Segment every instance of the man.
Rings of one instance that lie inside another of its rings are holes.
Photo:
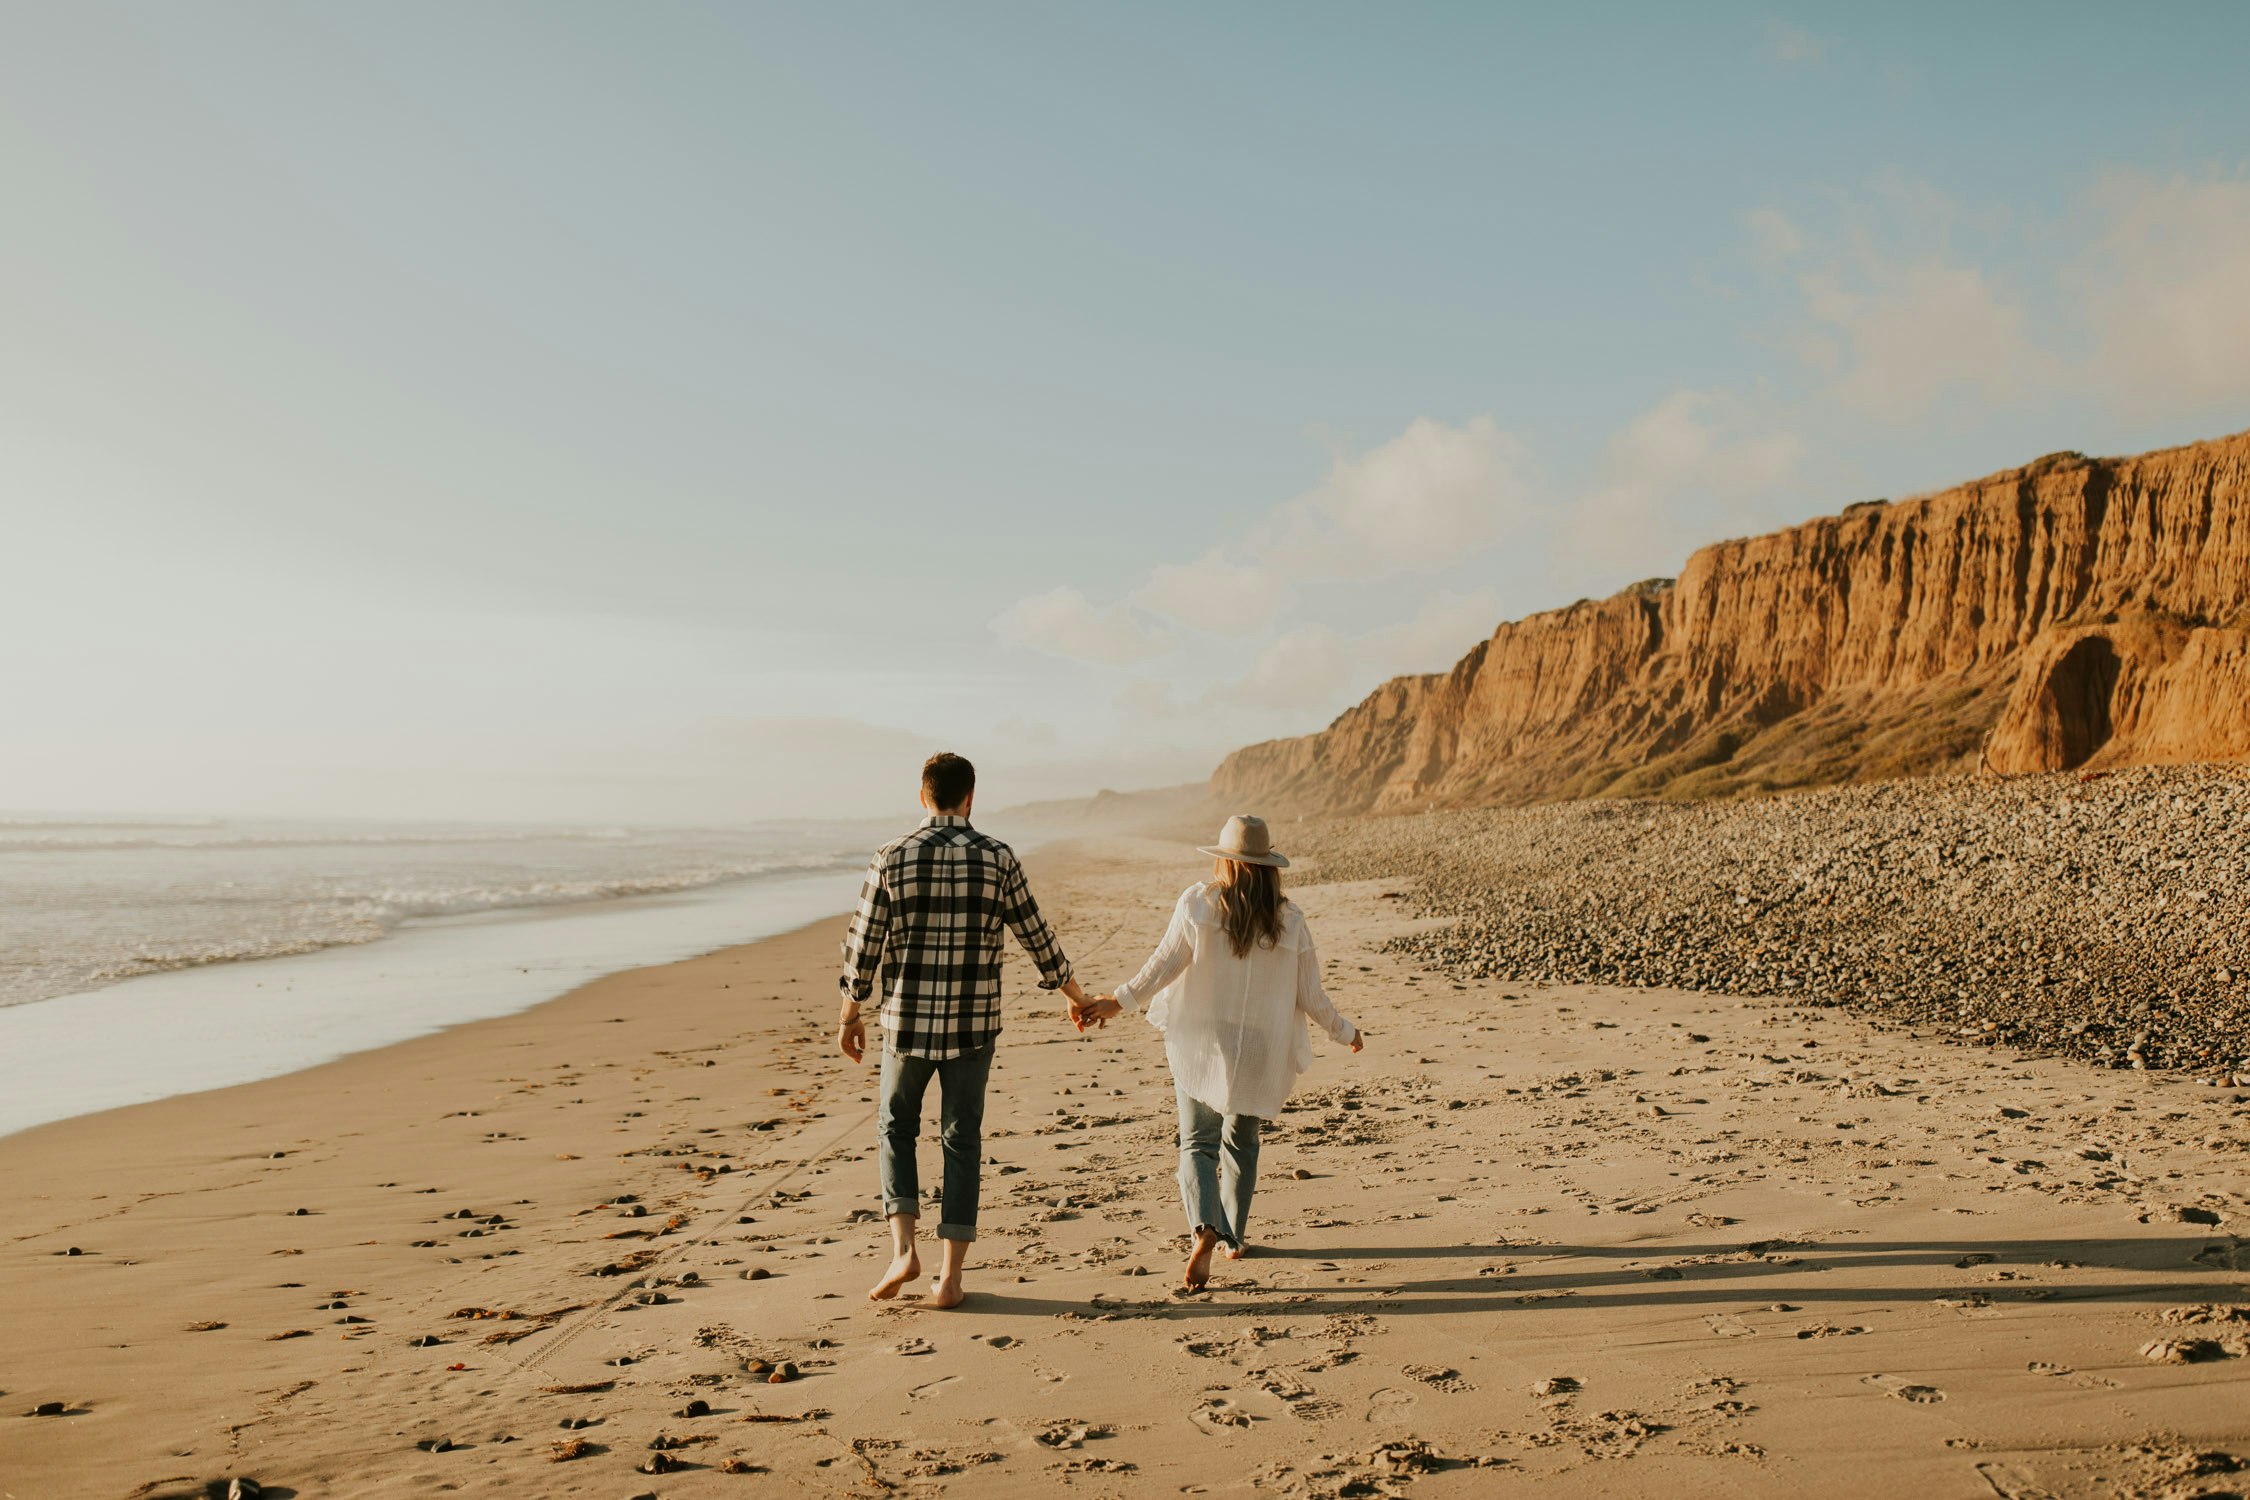
[[[944,1213],[936,1230],[944,1256],[926,1305],[951,1309],[964,1299],[962,1280],[969,1242],[975,1238],[981,1175],[981,1124],[987,1079],[1001,1025],[1000,964],[1003,926],[1012,931],[1041,974],[1040,987],[1065,991],[1074,1020],[1087,999],[1038,909],[1012,850],[969,826],[976,776],[969,760],[940,752],[923,767],[920,801],[931,817],[875,854],[845,941],[838,1047],[855,1064],[867,1046],[861,1006],[871,997],[879,972],[883,993],[878,1019],[885,1033],[879,1093],[879,1173],[895,1258],[869,1299],[891,1299],[922,1271],[915,1242],[920,1203],[916,1146],[925,1091],[933,1075],[940,1085]]]

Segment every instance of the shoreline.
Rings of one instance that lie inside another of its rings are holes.
[[[985,1209],[965,1308],[945,1315],[863,1301],[886,1256],[875,1213],[872,1068],[849,1068],[829,1046],[839,916],[695,959],[608,976],[539,1005],[258,1082],[80,1117],[0,1138],[18,1213],[0,1252],[0,1488],[12,1497],[179,1494],[230,1473],[300,1494],[704,1495],[885,1489],[1016,1495],[1145,1493],[1226,1475],[1307,1500],[1373,1484],[1439,1498],[1485,1492],[1490,1467],[1569,1495],[1733,1491],[1744,1494],[2192,1493],[2197,1454],[2250,1454],[2237,1379],[2250,1310],[2239,1106],[2177,1076],[2101,1072],[1872,1031],[1848,1014],[1781,999],[1453,979],[1385,946],[1429,928],[1367,882],[1299,885],[1338,1005],[1370,1033],[1361,1057],[1327,1046],[1268,1139],[1248,1261],[1220,1264],[1206,1297],[1169,1296],[1183,1240],[1173,1181],[1171,1098],[1159,1040],[1135,1023],[1079,1037],[1010,957],[1007,1024],[987,1115]],[[1171,843],[1105,839],[1034,856],[1033,883],[1090,989],[1128,977],[1199,861]],[[757,1363],[795,1365],[799,1379],[774,1385]],[[2142,1353],[2169,1340],[2185,1364]]]
[[[0,1008],[0,1137],[55,1120],[287,1075],[453,1026],[536,1008],[600,978],[722,951],[846,910],[860,875],[855,869],[755,876],[676,891],[576,903],[529,905],[411,920],[366,943],[328,945],[308,952],[188,966],[136,975],[90,990]]]

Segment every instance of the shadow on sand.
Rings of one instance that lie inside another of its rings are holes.
[[[2250,1270],[2250,1240],[2198,1237],[1899,1242],[1765,1240],[1723,1245],[1521,1245],[1262,1247],[1250,1261],[1216,1271],[1210,1292],[1190,1297],[1148,1296],[1138,1285],[1083,1301],[976,1290],[969,1304],[977,1313],[1050,1317],[1062,1313],[1197,1317],[1377,1310],[1387,1316],[1504,1311],[1530,1302],[1549,1309],[1626,1307],[1921,1303],[1937,1298],[1987,1299],[1993,1306],[2101,1302],[2181,1303],[2241,1299],[2250,1289],[2240,1271]],[[1483,1260],[1494,1265],[1494,1274],[1321,1284],[1270,1285],[1259,1268],[1411,1262],[1423,1265],[1442,1260]],[[2124,1273],[2100,1280],[2074,1279],[2072,1283],[1991,1280],[1992,1272],[2020,1268]],[[1497,1271],[1502,1261],[1516,1264],[1512,1275]]]

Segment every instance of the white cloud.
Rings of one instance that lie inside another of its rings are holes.
[[[1765,49],[1769,59],[1786,64],[1806,64],[1819,62],[1825,57],[1828,46],[1826,41],[1800,26],[1776,20],[1768,24]]]
[[[1001,742],[1015,746],[1045,748],[1054,747],[1062,741],[1056,726],[1049,723],[1020,716],[1012,716],[998,722],[993,729],[993,737]]]
[[[1760,207],[1749,212],[1744,219],[1751,232],[1760,259],[1770,261],[1786,260],[1800,254],[1806,245],[1805,235],[1795,222],[1779,210],[1769,207]]]
[[[1151,723],[1173,720],[1187,711],[1177,696],[1174,684],[1164,680],[1136,677],[1117,693],[1114,704],[1121,717],[1129,723]]]
[[[1213,549],[1190,563],[1160,565],[1152,570],[1146,583],[1132,595],[1133,602],[1154,613],[1220,635],[1252,635],[1266,628],[1287,604],[1291,593],[1286,583],[1264,566],[1229,562],[1222,549]]]
[[[2154,179],[2132,173],[2107,178],[2091,195],[2099,227],[2094,243],[2063,274],[2063,283],[2084,308],[2093,341],[2084,379],[2117,406],[2136,413],[2250,401],[2250,181],[2240,177]]]
[[[1476,644],[1490,635],[1501,620],[1502,604],[1492,590],[1479,590],[1465,594],[1443,591],[1431,597],[1411,619],[1371,633],[1357,642],[1357,655],[1362,665],[1360,693],[1378,681],[1404,674],[1447,671]]]
[[[1868,257],[1855,277],[1834,269],[1806,274],[1800,281],[1809,314],[1833,335],[1835,395],[1868,414],[1899,422],[1919,420],[1940,400],[1968,392],[1994,402],[2016,401],[2052,383],[2056,370],[2026,334],[2024,309],[2010,289],[1977,267],[1934,256],[1898,263]]]
[[[1524,447],[1489,417],[1477,417],[1457,427],[1417,417],[1399,436],[1359,456],[1338,459],[1319,488],[1280,506],[1249,542],[1251,552],[1303,576],[1358,579],[1430,573],[1454,564],[1463,553],[1491,545],[1527,514]]]
[[[2056,223],[2026,224],[2005,205],[1966,206],[1918,181],[1890,174],[1841,199],[1824,233],[1772,207],[1746,216],[1761,262],[1792,267],[1804,320],[1788,339],[1808,366],[1826,378],[1826,393],[1854,412],[1905,425],[1968,401],[2001,407],[2056,400],[2093,402],[2122,418],[2232,412],[2250,399],[2250,176],[2237,173],[2163,176],[2115,172],[2089,187],[2075,213]],[[2029,268],[2007,276],[1992,268],[2003,258]],[[1979,245],[1983,254],[1964,254],[1961,242]]]
[[[1215,689],[1206,698],[1214,704],[1240,703],[1286,711],[1316,709],[1334,703],[1345,686],[1357,679],[1356,656],[1349,642],[1334,629],[1317,623],[1300,626],[1274,638],[1260,650],[1246,675],[1231,686]]]
[[[1277,506],[1238,546],[1211,548],[1187,562],[1158,565],[1126,600],[1100,606],[1069,585],[1019,601],[991,623],[1001,639],[1052,655],[1113,666],[1160,655],[1177,642],[1156,616],[1219,636],[1255,636],[1269,629],[1290,603],[1295,580],[1370,582],[1443,571],[1534,519],[1521,476],[1523,446],[1486,416],[1455,426],[1425,418],[1414,420],[1399,436],[1362,454],[1338,457],[1319,487]],[[1269,643],[1272,660],[1252,673],[1253,691],[1275,701],[1295,696],[1294,680],[1315,675],[1309,657],[1315,638],[1298,631]]]
[[[1208,705],[1242,704],[1299,714],[1309,711],[1333,713],[1360,699],[1378,683],[1399,675],[1446,671],[1496,627],[1502,607],[1491,590],[1466,594],[1441,591],[1406,621],[1357,636],[1347,636],[1321,623],[1301,626],[1273,639],[1259,652],[1243,679],[1205,694]]]
[[[1736,514],[1743,503],[1777,488],[1794,476],[1805,449],[1794,433],[1761,427],[1745,404],[1720,392],[1682,390],[1673,392],[1634,420],[1608,442],[1599,482],[1570,509],[1563,529],[1571,556],[1598,560],[1611,570],[1637,574],[1669,573],[1696,544],[1709,540],[1715,523]]]
[[[1088,662],[1119,664],[1145,659],[1168,650],[1173,642],[1165,631],[1147,621],[1128,602],[1096,607],[1077,587],[1065,586],[1020,600],[993,620],[990,628],[1005,641],[1043,653]]]

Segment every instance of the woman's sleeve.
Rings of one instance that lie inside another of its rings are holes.
[[[1186,910],[1187,896],[1183,894],[1176,906],[1160,944],[1133,979],[1113,992],[1123,1013],[1133,1013],[1147,996],[1163,989],[1183,973],[1194,956]]]
[[[1338,1043],[1347,1045],[1358,1037],[1358,1028],[1338,1012],[1324,990],[1316,951],[1307,928],[1304,933],[1304,941],[1299,950],[1297,1008]]]

